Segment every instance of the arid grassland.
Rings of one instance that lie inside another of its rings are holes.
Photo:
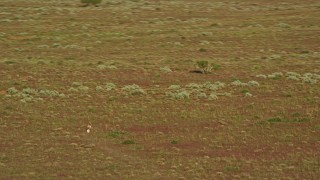
[[[0,0],[0,179],[208,179],[318,179],[320,175],[320,2],[316,0],[167,0],[103,0],[99,6],[84,6],[77,0]],[[199,65],[208,65],[209,69],[204,72]],[[93,127],[87,132],[89,123]]]

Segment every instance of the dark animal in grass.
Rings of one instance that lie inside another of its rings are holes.
[[[188,72],[192,73],[195,73],[204,74],[203,70],[192,70]]]

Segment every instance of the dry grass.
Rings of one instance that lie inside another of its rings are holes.
[[[262,0],[256,1],[247,0],[239,2],[202,0],[198,1],[185,0],[179,1],[136,1],[106,0],[98,7],[81,7],[81,4],[70,0],[64,1],[17,0],[13,1],[0,1],[0,179],[56,179],[65,178],[124,179],[312,179],[319,177],[320,115],[319,62],[320,58],[319,41],[319,3],[314,0],[301,2],[296,0],[286,3]],[[197,69],[196,62],[201,60],[220,65],[209,74],[188,73]],[[12,87],[19,92],[29,88],[46,93],[33,94],[29,91],[15,96]],[[165,95],[169,93],[190,93],[188,98],[174,98]],[[135,84],[140,93],[132,93],[132,89],[124,88]],[[226,85],[220,88],[211,86],[218,81]],[[172,85],[179,85],[180,89],[167,89]],[[85,132],[90,121],[90,133]],[[50,92],[64,96],[51,96]],[[210,88],[204,85],[212,82]]]

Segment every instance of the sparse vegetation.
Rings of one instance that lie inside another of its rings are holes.
[[[122,88],[122,90],[129,94],[130,95],[142,95],[147,93],[138,85],[134,84],[132,85],[127,85]]]
[[[319,107],[320,101],[319,38],[319,2],[315,0],[302,1],[294,0],[280,2],[263,0],[257,1],[188,0],[170,1],[114,0],[84,2],[69,0],[5,0],[0,3],[0,179],[214,179],[319,179]]]
[[[164,73],[170,73],[173,71],[168,67],[167,66],[165,67],[160,68],[160,71]]]

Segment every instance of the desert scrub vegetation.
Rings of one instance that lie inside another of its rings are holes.
[[[105,69],[110,70],[114,70],[119,69],[117,67],[113,65],[109,65],[99,64],[97,67],[98,69],[103,70]]]
[[[166,67],[161,67],[160,70],[162,73],[171,73],[172,71],[169,67],[165,66]]]
[[[89,91],[89,87],[83,85],[82,83],[78,82],[73,82],[72,85],[73,86],[68,89],[69,92],[73,92],[78,93],[76,92],[87,93]]]
[[[185,88],[191,91],[196,91],[194,92],[203,91],[214,91],[222,89],[227,86],[223,83],[219,81],[213,83],[209,81],[207,81],[201,84],[194,83],[190,83],[186,85],[185,84]]]
[[[181,91],[173,92],[172,91],[168,92],[165,93],[166,96],[172,99],[180,100],[189,99],[190,97],[190,93],[188,91],[184,90]]]
[[[208,98],[208,100],[217,100],[218,98],[218,94],[216,93],[211,93]]]
[[[113,83],[105,83],[107,84],[103,85],[96,86],[96,91],[101,92],[105,91],[109,91],[116,90],[116,85]]]
[[[44,100],[43,98],[61,97],[62,98],[66,97],[67,96],[63,93],[59,93],[59,92],[55,90],[41,89],[25,88],[20,91],[15,88],[16,87],[12,87],[8,89],[7,90],[7,97],[11,97],[20,99],[20,101],[25,103],[28,102],[42,101]]]
[[[125,94],[134,95],[142,95],[147,93],[138,85],[134,84],[130,85],[127,85],[122,88],[123,91],[127,93]]]
[[[179,85],[171,85],[166,89],[169,91],[165,92],[165,94],[166,96],[171,98],[172,99],[182,100],[183,99],[189,99],[191,96],[192,94],[192,97],[196,97],[198,99],[208,99],[208,95],[207,94],[213,93],[216,95],[217,95],[216,91],[224,88],[225,87],[226,87],[225,83],[220,82],[218,81],[213,83],[208,81],[201,84],[196,83],[192,83],[186,84],[183,88]],[[211,99],[215,99],[217,98],[213,98]]]
[[[224,83],[219,81],[213,82],[207,81],[203,83],[191,83],[184,85],[186,86],[175,85],[171,85],[167,88],[167,92],[165,92],[165,96],[170,98],[179,100],[195,98],[198,99],[217,100],[219,96],[232,97],[232,94],[228,92],[218,92],[225,88],[229,87],[231,86],[228,86]],[[259,83],[254,81],[250,81],[245,85],[248,86],[259,86]]]
[[[281,72],[275,72],[273,73],[268,75],[264,75],[262,74],[256,75],[257,78],[261,78],[268,79],[266,78],[273,79],[279,79],[283,77],[286,77],[287,80],[296,81],[305,83],[310,84],[316,84],[320,79],[320,75],[315,73],[308,73],[300,74],[296,72],[286,72],[285,74]]]

